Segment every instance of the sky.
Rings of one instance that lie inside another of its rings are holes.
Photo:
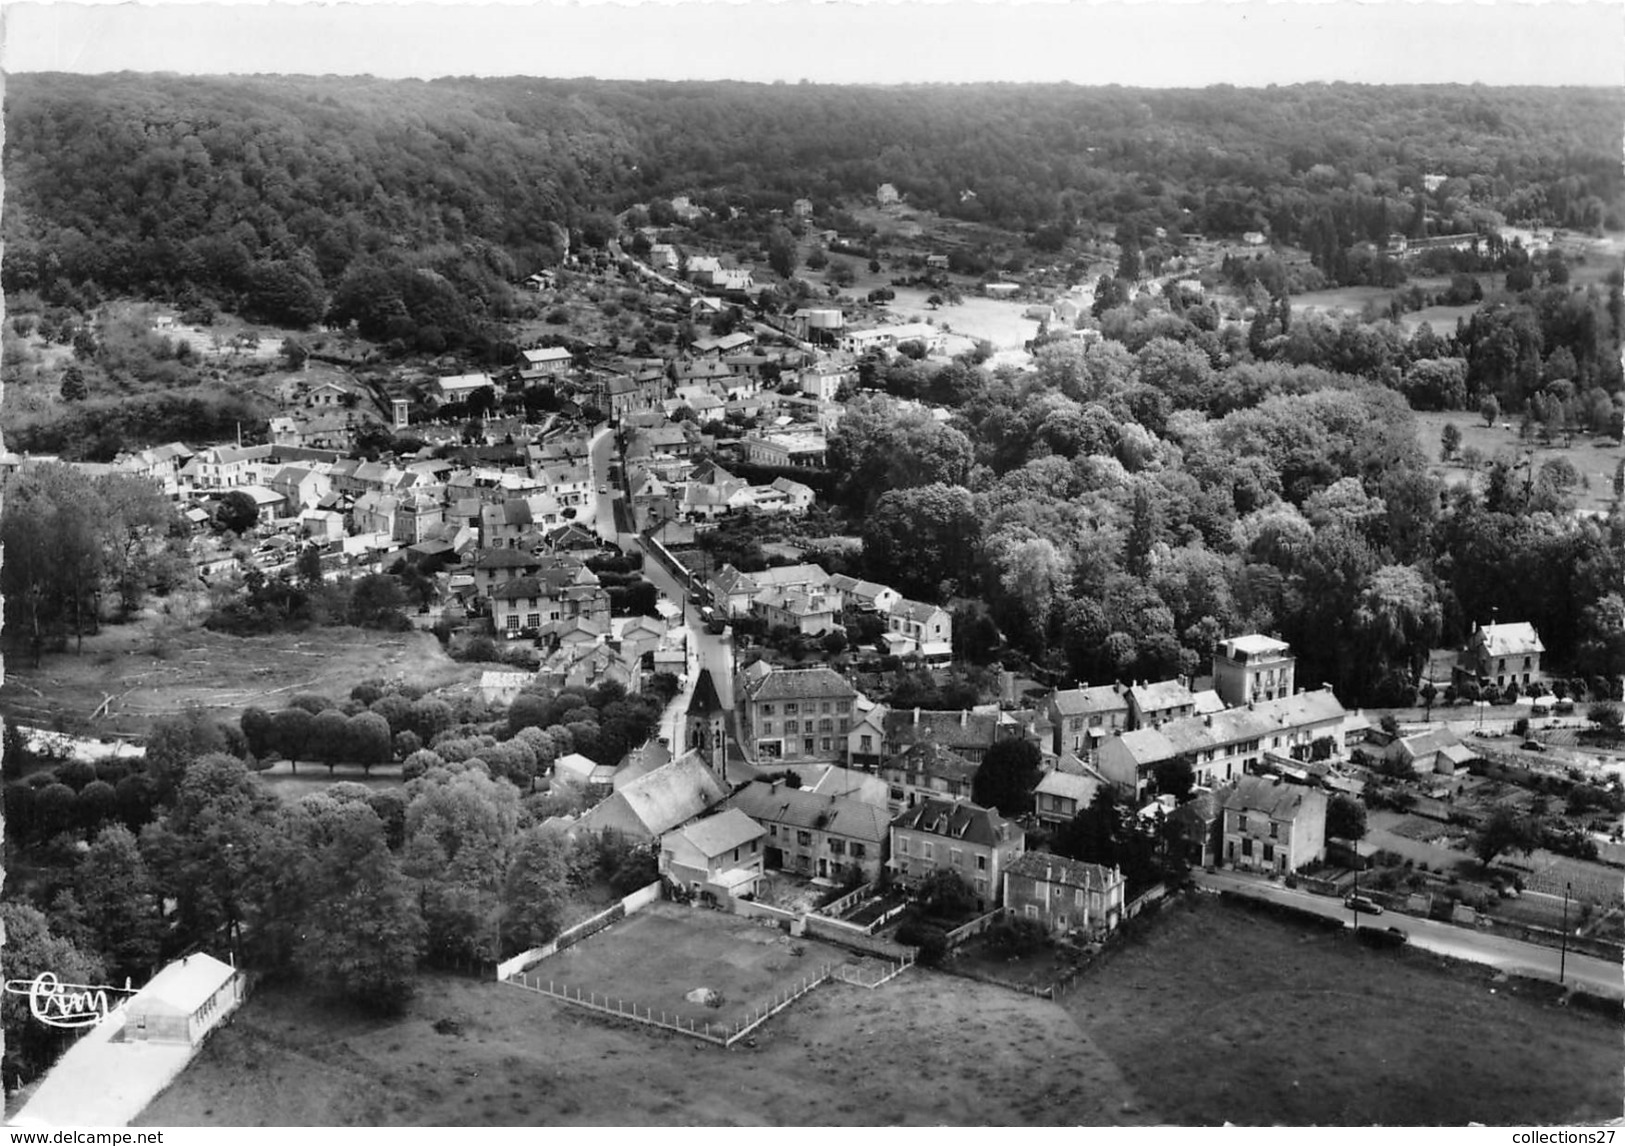
[[[1322,0],[1148,0],[1142,3],[986,0],[825,0],[688,0],[612,3],[205,3],[8,2],[1,7],[3,71],[368,74],[384,77],[475,75],[887,83],[995,81],[1195,87],[1218,83],[1252,86],[1313,81],[1625,85],[1625,0]]]

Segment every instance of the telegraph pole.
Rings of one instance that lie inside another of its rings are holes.
[[[1560,984],[1564,983],[1566,972],[1567,924],[1567,910],[1572,887],[1571,883],[1565,883],[1563,910],[1562,941],[1560,959]]]

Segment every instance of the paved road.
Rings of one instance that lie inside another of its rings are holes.
[[[1413,916],[1387,913],[1379,917],[1360,915],[1360,926],[1398,927],[1406,931],[1413,946],[1444,955],[1494,966],[1502,970],[1557,981],[1562,957],[1560,950]],[[1298,907],[1352,924],[1354,914],[1342,905],[1341,900],[1284,887],[1260,877],[1230,872],[1209,873],[1199,872],[1194,874],[1198,886],[1213,890],[1227,890]],[[1570,951],[1566,956],[1565,981],[1611,997],[1625,997],[1625,973],[1620,964]]]
[[[595,500],[594,526],[600,539],[613,543],[617,541],[614,508],[617,492],[609,484],[609,476],[614,447],[615,437],[613,431],[606,425],[595,433],[589,444],[589,472],[592,485],[592,496]],[[609,493],[598,493],[599,489],[608,489]]]

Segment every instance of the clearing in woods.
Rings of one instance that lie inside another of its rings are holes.
[[[211,632],[194,623],[150,614],[130,624],[104,625],[99,633],[85,636],[83,653],[76,653],[70,637],[67,652],[46,654],[37,670],[26,650],[8,649],[4,684],[0,688],[0,710],[20,723],[90,735],[145,734],[154,719],[196,706],[231,719],[249,704],[277,710],[299,692],[314,692],[342,700],[356,683],[369,678],[404,679],[427,690],[477,682],[481,666],[450,661],[431,633],[387,633],[351,628],[315,628],[299,633],[238,637]]]
[[[1514,478],[1521,490],[1528,476],[1525,465],[1531,449],[1535,474],[1548,459],[1564,458],[1581,474],[1582,486],[1574,491],[1578,509],[1606,513],[1613,502],[1614,472],[1621,459],[1620,444],[1611,438],[1576,432],[1566,448],[1560,439],[1551,445],[1521,441],[1517,428],[1520,416],[1505,413],[1490,427],[1476,410],[1455,411],[1414,413],[1418,443],[1429,462],[1429,472],[1449,486],[1463,485],[1471,480],[1481,494],[1487,480],[1483,468],[1473,475],[1461,462],[1441,463],[1441,434],[1446,423],[1454,423],[1462,433],[1461,450],[1475,449],[1486,465],[1500,455],[1516,463]]]

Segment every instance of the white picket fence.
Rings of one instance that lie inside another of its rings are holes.
[[[823,983],[833,980],[872,990],[890,981],[914,964],[912,956],[891,964],[888,971],[871,983],[855,975],[847,965],[825,964],[816,975],[807,976],[753,1010],[744,1018],[732,1024],[703,1022],[675,1013],[627,1002],[616,997],[581,990],[528,972],[520,972],[502,980],[509,985],[541,993],[574,1006],[679,1034],[726,1048],[748,1036],[768,1020]]]
[[[602,929],[606,917],[619,913],[614,921],[632,914],[662,897],[662,884],[656,881],[626,896],[619,903],[564,931],[550,943],[523,952],[497,965],[496,978],[500,981],[506,981],[570,945],[577,936]]]

